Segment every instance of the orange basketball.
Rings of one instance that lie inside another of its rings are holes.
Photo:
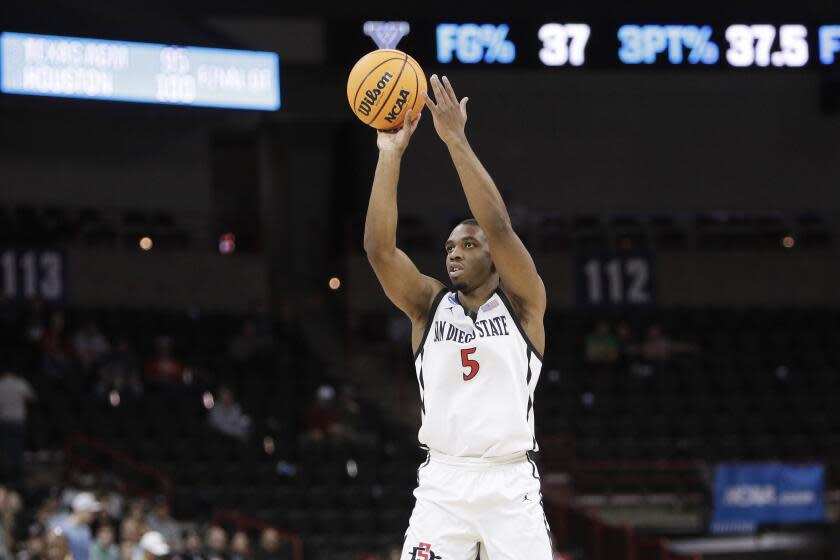
[[[380,130],[390,129],[401,126],[407,110],[412,108],[416,115],[422,110],[425,102],[422,94],[427,88],[425,75],[417,62],[407,54],[401,51],[388,49],[380,49],[367,54],[356,63],[350,73],[347,85],[347,95],[349,103],[356,116],[366,124]]]

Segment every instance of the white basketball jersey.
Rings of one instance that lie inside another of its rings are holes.
[[[449,455],[463,457],[501,457],[527,451],[539,451],[534,434],[534,393],[542,366],[542,358],[524,334],[507,297],[499,289],[480,307],[474,320],[466,314],[456,294],[443,289],[432,304],[426,329],[415,357],[415,366],[420,390],[422,423],[418,438],[421,444],[433,450]]]

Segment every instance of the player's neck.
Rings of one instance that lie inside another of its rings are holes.
[[[494,275],[486,282],[472,291],[468,294],[458,291],[458,298],[467,313],[477,313],[479,307],[485,303],[493,294],[499,285],[499,279]]]

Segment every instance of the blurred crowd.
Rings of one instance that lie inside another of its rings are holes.
[[[0,560],[148,560],[165,557],[175,560],[284,560],[292,558],[290,546],[281,532],[273,528],[252,531],[240,530],[212,523],[204,526],[176,520],[171,515],[167,501],[162,497],[152,500],[129,498],[117,491],[100,489],[96,492],[76,489],[52,490],[34,507],[26,508],[19,492],[0,486]]]
[[[100,489],[96,492],[66,488],[62,490],[52,489],[35,508],[25,508],[20,493],[0,485],[0,560],[154,560],[162,557],[171,560],[293,560],[292,545],[283,532],[271,527],[252,530],[231,528],[215,523],[202,525],[174,520],[166,501],[162,496],[152,500],[129,498],[117,491]],[[380,553],[358,554],[354,560],[398,560],[401,552],[399,545],[395,544]]]
[[[0,364],[0,486],[0,560],[150,560],[161,557],[183,560],[281,560],[293,558],[286,534],[272,528],[260,528],[257,521],[246,531],[229,524],[205,523],[212,512],[201,515],[203,521],[173,519],[166,499],[147,500],[129,497],[115,481],[107,486],[76,480],[66,480],[67,487],[40,491],[28,471],[24,480],[24,448],[40,451],[42,440],[31,440],[32,430],[27,430],[27,413],[35,426],[51,401],[50,396],[68,390],[86,402],[124,408],[132,401],[144,406],[164,394],[181,398],[203,398],[209,437],[213,432],[239,449],[280,445],[264,434],[292,427],[271,428],[269,419],[248,414],[250,400],[238,401],[234,387],[248,396],[236,377],[260,366],[273,351],[273,339],[268,330],[251,319],[244,319],[224,344],[215,345],[216,354],[223,357],[218,374],[207,375],[202,364],[190,358],[191,345],[177,345],[173,336],[159,336],[154,339],[119,335],[114,321],[101,323],[88,315],[47,309],[37,301],[13,314],[0,309]],[[323,382],[312,385],[310,403],[299,408],[295,436],[306,441],[374,439],[352,384]],[[399,548],[360,556],[366,560],[388,560],[399,557]],[[297,467],[283,460],[276,464],[280,476],[294,476]],[[60,484],[61,473],[52,473],[47,484]],[[49,439],[50,446],[60,446],[62,441]]]
[[[27,366],[54,380],[72,380],[74,385],[88,388],[101,398],[108,399],[112,391],[119,391],[124,398],[141,397],[148,387],[163,388],[194,383],[199,367],[178,354],[176,342],[171,335],[159,334],[155,337],[153,347],[142,357],[136,340],[117,332],[105,332],[96,320],[90,316],[78,318],[76,328],[70,328],[64,312],[59,309],[49,309],[36,298],[25,310],[5,311],[0,318],[0,332],[3,336],[5,345],[17,344],[31,350]],[[270,325],[258,325],[257,321],[249,318],[242,321],[239,329],[228,338],[227,347],[218,349],[234,367],[239,365],[246,366],[273,354],[276,350]]]
[[[639,378],[646,378],[667,369],[678,368],[686,365],[685,359],[699,352],[699,348],[695,344],[672,337],[658,323],[648,326],[643,337],[638,337],[628,323],[623,321],[614,326],[605,321],[600,321],[586,337],[584,350],[586,363],[593,369],[603,371],[621,371]]]

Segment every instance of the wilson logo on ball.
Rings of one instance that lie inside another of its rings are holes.
[[[365,92],[365,95],[359,105],[358,111],[366,116],[369,116],[371,110],[376,103],[376,101],[381,95],[383,90],[393,77],[393,75],[389,72],[385,72],[382,77],[377,83],[375,89],[370,89]]]
[[[384,119],[391,124],[401,113],[410,96],[410,92],[406,90],[400,90],[398,97],[394,105]]]
[[[348,77],[346,93],[350,108],[363,123],[378,130],[390,130],[400,128],[410,108],[416,117],[423,108],[425,103],[422,94],[427,88],[426,78],[418,63],[405,52],[391,49],[380,49],[366,54],[353,66]]]

